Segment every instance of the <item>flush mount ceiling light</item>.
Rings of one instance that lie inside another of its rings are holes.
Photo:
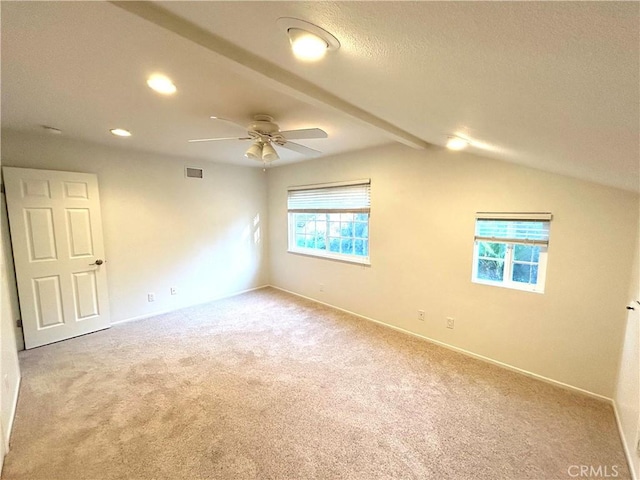
[[[285,31],[289,37],[294,56],[300,60],[305,61],[315,61],[321,59],[327,52],[336,50],[340,47],[340,43],[332,34],[321,28],[308,22],[298,19],[286,17],[282,17],[277,20],[277,25]]]
[[[469,141],[460,137],[454,136],[449,136],[446,145],[447,148],[451,150],[456,150],[456,151],[464,149],[469,145]]]
[[[164,95],[170,95],[176,92],[176,87],[170,79],[164,75],[160,74],[152,74],[147,80],[147,85],[155,91]]]
[[[133,134],[127,130],[119,128],[114,128],[116,129],[111,129],[110,131],[113,135],[123,137],[129,137]]]

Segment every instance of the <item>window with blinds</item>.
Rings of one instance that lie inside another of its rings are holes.
[[[550,223],[552,218],[551,213],[493,213],[483,212],[476,214],[472,281],[474,282],[543,293],[546,275],[547,253],[549,242]]]
[[[289,244],[289,252],[299,253],[365,264],[369,263],[370,180],[359,180],[359,181],[292,187],[288,188]]]

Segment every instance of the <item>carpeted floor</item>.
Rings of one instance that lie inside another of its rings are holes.
[[[20,354],[23,378],[10,452],[5,461],[3,480],[156,479],[574,479],[578,466],[592,466],[624,478],[630,478],[610,405],[504,370],[344,313],[268,288],[217,302],[127,324]]]

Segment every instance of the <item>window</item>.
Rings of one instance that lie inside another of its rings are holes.
[[[543,293],[544,289],[551,214],[547,213],[477,213],[476,218],[472,282]]]
[[[299,253],[365,264],[369,264],[369,226],[370,204],[370,180],[361,181],[294,187],[288,189],[289,252]]]

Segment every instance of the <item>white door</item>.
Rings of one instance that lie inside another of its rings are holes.
[[[109,308],[97,176],[92,174],[3,167],[7,204],[25,343],[28,349],[110,327]]]

